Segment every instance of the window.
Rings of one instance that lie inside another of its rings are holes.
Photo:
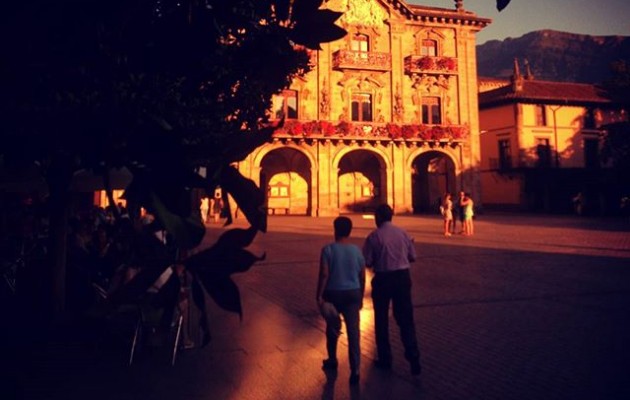
[[[282,183],[276,183],[278,184],[270,185],[268,188],[268,197],[272,198],[277,197],[289,197],[289,187],[286,185]]]
[[[427,124],[441,124],[441,108],[440,99],[437,97],[422,97],[422,123]]]
[[[509,169],[512,165],[511,156],[510,139],[501,139],[498,141],[499,159],[499,169]]]
[[[351,107],[352,113],[351,117],[352,121],[372,121],[372,97],[370,94],[362,93],[354,93],[352,96],[352,100]]]
[[[584,139],[584,166],[587,168],[595,168],[599,166],[599,143],[598,139]]]
[[[536,138],[536,151],[538,159],[537,162],[537,166],[542,167],[551,167],[551,153],[550,140],[547,138]]]
[[[369,50],[369,37],[364,34],[355,34],[351,41],[351,50],[360,53],[360,57],[367,58]]]
[[[281,94],[273,96],[272,102],[273,112],[274,118],[278,119],[282,119],[283,117],[287,119],[298,119],[297,104],[297,91],[293,90],[284,90]]]
[[[421,55],[424,56],[433,56],[431,57],[437,56],[437,42],[434,40],[424,39],[421,43]]]
[[[547,124],[546,112],[545,107],[544,105],[535,105],[535,124],[538,126],[546,126]]]

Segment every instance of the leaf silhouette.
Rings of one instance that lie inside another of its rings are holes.
[[[498,11],[502,11],[510,2],[510,0],[497,0],[496,5],[497,3],[497,9]]]
[[[265,259],[265,254],[259,257],[244,249],[231,247],[221,247],[213,246],[187,259],[184,263],[190,270],[201,275],[203,284],[206,284],[206,279],[211,279],[215,276],[222,275],[230,275],[234,273],[240,273],[249,270],[254,263]]]
[[[220,307],[228,311],[237,313],[242,319],[242,308],[239,289],[229,276],[216,275],[213,279],[207,279],[203,280],[204,287],[208,293]]]
[[[238,248],[244,248],[249,246],[253,241],[257,233],[257,229],[251,225],[248,229],[243,229],[239,228],[231,229],[223,233],[219,238],[215,244],[215,246],[221,247]]]
[[[234,166],[229,166],[221,169],[220,176],[220,182],[221,188],[228,192],[232,196],[247,219],[251,226],[262,232],[266,232],[267,226],[267,216],[265,208],[265,196],[263,191],[251,180],[244,177]]]

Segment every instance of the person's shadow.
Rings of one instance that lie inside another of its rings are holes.
[[[324,372],[326,376],[326,381],[323,387],[321,399],[324,400],[334,400],[334,394],[335,384],[338,375],[337,371],[333,371],[325,370]]]
[[[324,371],[326,376],[326,381],[323,387],[321,399],[324,400],[334,400],[335,385],[338,375],[337,371]],[[350,400],[358,400],[361,398],[361,394],[360,385],[350,386]]]

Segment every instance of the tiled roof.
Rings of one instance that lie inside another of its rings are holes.
[[[481,108],[484,108],[499,104],[512,103],[538,103],[579,105],[600,104],[606,104],[611,103],[610,99],[602,89],[596,85],[588,84],[542,81],[530,80],[522,80],[522,90],[516,90],[512,83],[499,88],[483,92],[479,94],[479,104]]]

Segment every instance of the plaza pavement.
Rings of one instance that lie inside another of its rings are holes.
[[[66,338],[40,345],[18,373],[22,399],[214,399],[237,400],[281,399],[371,399],[465,400],[630,399],[630,224],[627,220],[485,213],[475,220],[475,236],[442,237],[440,216],[396,216],[393,221],[414,236],[419,259],[413,266],[413,301],[423,369],[421,377],[410,376],[394,321],[390,324],[394,361],[392,372],[377,371],[371,364],[375,354],[369,284],[362,316],[362,361],[360,386],[352,389],[348,384],[347,348],[343,334],[339,348],[340,367],[337,378],[327,377],[320,368],[325,354],[324,323],[318,315],[314,300],[320,247],[332,239],[332,218],[270,217],[268,233],[259,235],[249,249],[256,254],[266,253],[266,259],[244,274],[234,275],[243,300],[244,319],[211,306],[212,342],[205,348],[185,351],[172,368],[165,352],[156,351],[139,357],[132,367],[126,366],[124,353],[104,352]],[[353,240],[360,246],[375,222],[363,215],[353,215]],[[209,228],[204,244],[209,245],[225,229],[215,224]],[[231,227],[244,227],[242,220]]]

